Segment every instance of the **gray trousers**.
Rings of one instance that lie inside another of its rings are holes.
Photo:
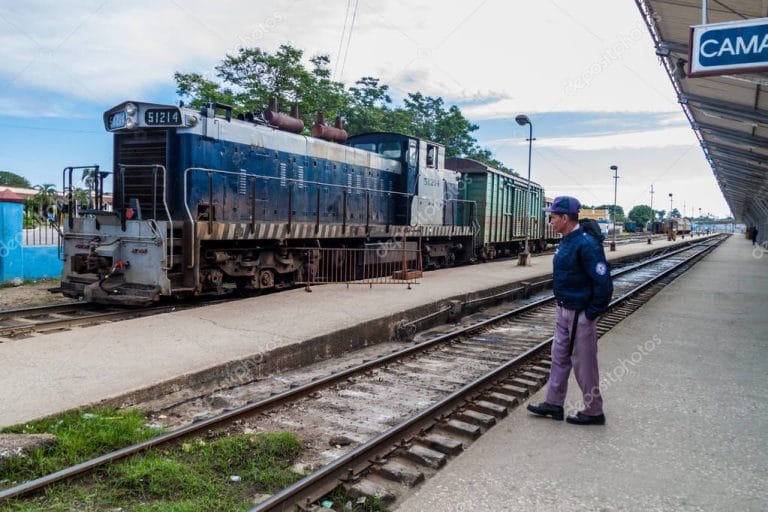
[[[570,352],[570,342],[576,311],[566,309],[558,305],[556,315],[555,330],[551,353],[552,364],[545,401],[551,404],[562,406],[565,402],[570,371],[573,366],[576,380],[583,394],[584,408],[582,412],[588,415],[599,415],[603,413],[603,405],[599,387],[599,373],[597,357],[597,320],[591,321],[587,319],[583,312],[579,313],[572,355]]]

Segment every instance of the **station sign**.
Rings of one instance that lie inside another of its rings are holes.
[[[691,27],[690,61],[690,69],[688,75],[692,77],[729,74],[750,73],[768,71],[768,18],[753,19],[695,26]]]

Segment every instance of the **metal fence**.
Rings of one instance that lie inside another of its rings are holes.
[[[305,271],[299,284],[304,284],[308,288],[312,285],[337,283],[367,285],[371,287],[375,285],[399,284],[406,285],[410,289],[410,284],[418,284],[422,273],[420,240],[393,239],[375,244],[368,244],[363,248],[301,248],[305,255]]]
[[[31,207],[25,207],[23,214],[22,245],[27,246],[44,246],[59,245],[61,230],[61,217],[52,213],[44,214]]]

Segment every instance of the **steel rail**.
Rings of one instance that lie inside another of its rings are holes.
[[[23,316],[37,314],[43,314],[56,313],[64,311],[72,311],[89,306],[87,305],[95,306],[94,304],[83,302],[71,302],[73,303],[49,305],[34,306],[26,308],[17,308],[0,310],[0,320],[13,317]]]
[[[306,503],[332,490],[344,475],[353,476],[354,472],[349,466],[358,464],[362,460],[366,461],[381,459],[381,452],[390,452],[397,448],[393,446],[398,440],[402,444],[407,436],[417,430],[424,429],[424,422],[437,421],[433,418],[456,408],[467,401],[467,397],[499,380],[522,362],[526,361],[549,346],[554,337],[549,338],[468,384],[427,408],[365,443],[252,508],[249,512],[259,512],[293,510],[302,502]],[[610,302],[609,309],[614,308],[683,266],[698,258],[702,257],[719,245],[719,243],[710,246],[673,266]]]
[[[276,406],[355,374],[360,373],[385,365],[390,362],[421,351],[431,346],[481,329],[500,320],[523,313],[552,301],[555,297],[551,295],[479,322],[455,330],[373,360],[367,361],[290,389],[261,400],[249,402],[242,406],[225,411],[219,415],[204,419],[140,443],[129,446],[11,488],[0,491],[0,501],[25,495],[92,470],[98,467],[139,453],[151,448],[170,443],[209,429],[230,423],[243,416],[254,414],[260,410]],[[699,244],[689,245],[683,248],[620,270],[614,276],[623,274],[687,250],[698,245],[707,245],[711,238]],[[712,244],[708,249],[714,248],[717,244]]]
[[[112,321],[122,319],[130,319],[153,315],[165,312],[171,312],[182,308],[185,306],[169,305],[155,306],[139,309],[127,309],[115,311],[101,312],[69,318],[60,318],[36,322],[23,325],[5,326],[0,326],[0,337],[11,337],[23,334],[56,330],[87,324],[93,323],[97,321]]]

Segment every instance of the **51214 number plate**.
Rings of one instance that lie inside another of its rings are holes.
[[[177,126],[182,124],[181,115],[180,110],[173,108],[151,108],[144,111],[144,121],[147,126],[156,126],[160,125],[165,126]]]

